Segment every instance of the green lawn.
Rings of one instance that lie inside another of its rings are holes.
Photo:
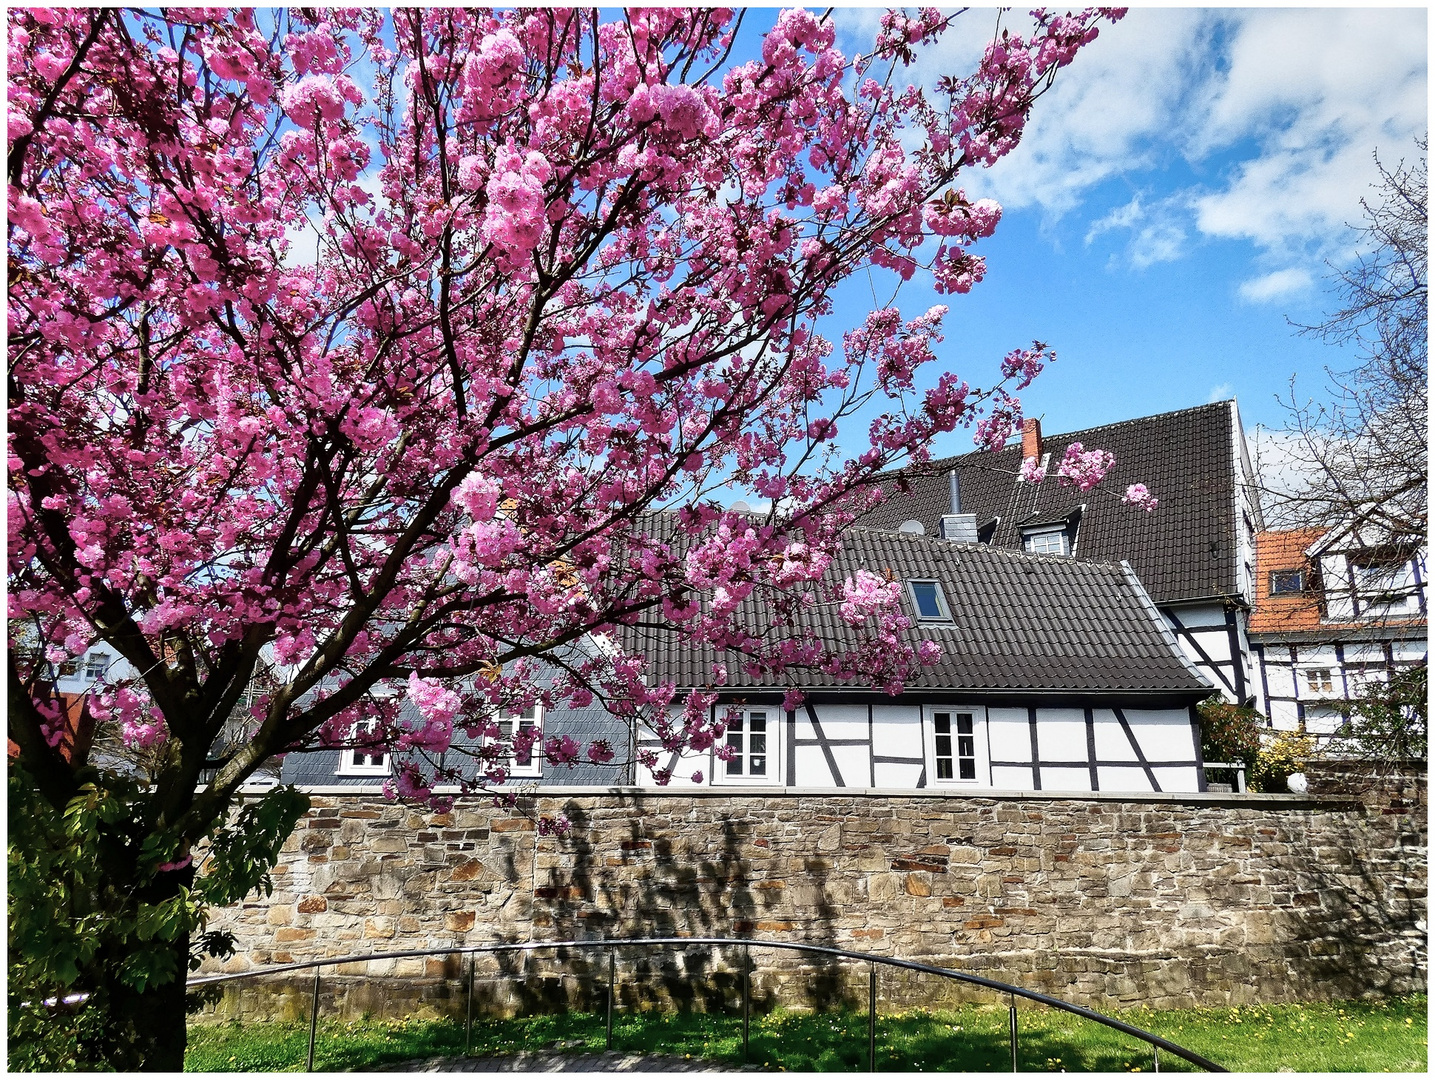
[[[1427,1071],[1426,996],[1420,995],[1384,1001],[1125,1013],[1120,1018],[1191,1049],[1235,1071]],[[879,1019],[877,1066],[882,1071],[1006,1071],[1010,1069],[1006,1006],[987,1005],[944,1011],[883,1014]],[[780,1011],[751,1020],[751,1061],[773,1071],[859,1071],[867,1068],[867,1019],[860,1013],[809,1014]],[[1069,1014],[1036,1006],[1020,1007],[1020,1067],[1025,1071],[1149,1071],[1153,1065],[1148,1045]],[[411,1058],[463,1054],[465,1033],[461,1021],[383,1022],[320,1022],[315,1068],[322,1071],[377,1069]],[[228,1024],[191,1027],[186,1066],[191,1071],[281,1071],[303,1069],[307,1046],[308,1024]],[[619,1014],[614,1024],[614,1048],[741,1063],[741,1021],[728,1015]],[[522,1050],[603,1051],[604,1019],[601,1015],[575,1014],[474,1022],[473,1054],[505,1054]],[[1193,1067],[1163,1052],[1162,1071],[1189,1071]]]

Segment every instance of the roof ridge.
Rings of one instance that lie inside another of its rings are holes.
[[[1237,399],[1233,397],[1215,402],[1157,413],[1065,432],[1043,433],[1043,443],[1055,439],[1067,439],[1139,423],[1157,421],[1184,414],[1227,407]],[[931,458],[925,463],[911,464],[884,472],[880,476],[885,477],[894,476],[900,473],[930,468],[945,467],[962,459],[986,454],[993,457],[1008,450],[1019,449],[1019,443],[1004,444],[1000,450],[977,449],[941,458]]]
[[[929,545],[940,543],[950,548],[985,553],[1013,560],[1068,565],[1072,564],[1115,569],[1119,570],[1123,559],[1094,559],[1048,553],[1034,553],[988,544],[951,541],[940,537],[914,534],[872,526],[850,525],[843,529],[841,535],[853,532],[880,536],[883,541],[897,539],[901,542]]]

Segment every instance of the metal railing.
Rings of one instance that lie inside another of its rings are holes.
[[[1247,767],[1245,763],[1239,762],[1205,762],[1203,766],[1205,770],[1225,770],[1232,771],[1235,776],[1235,793],[1246,793],[1246,777]]]
[[[608,949],[606,1016],[606,1046],[612,1050],[616,956],[618,949],[692,947],[741,947],[743,951],[742,974],[742,1041],[744,1062],[749,1056],[751,1002],[751,948],[776,949],[867,963],[869,967],[868,1016],[868,1066],[876,1072],[877,969],[881,965],[936,976],[987,988],[1009,996],[1009,1032],[1012,1072],[1018,1071],[1018,1019],[1016,1001],[1019,997],[1079,1016],[1144,1041],[1151,1046],[1153,1071],[1160,1071],[1159,1053],[1163,1050],[1210,1072],[1227,1072],[1225,1068],[1196,1053],[1152,1033],[1087,1008],[1037,992],[980,976],[907,960],[805,943],[747,939],[696,937],[627,938],[511,943],[374,953],[291,963],[245,972],[196,977],[187,981],[190,988],[313,968],[314,974],[306,1070],[313,1071],[319,1006],[320,974],[323,967],[374,961],[457,955],[469,955],[465,1055],[471,1051],[476,955],[481,954],[521,953],[553,949]]]

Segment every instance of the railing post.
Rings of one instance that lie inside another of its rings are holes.
[[[608,977],[606,1027],[606,1049],[611,1051],[613,1047],[613,1027],[615,984],[615,961],[616,949],[611,947],[608,951]]]
[[[1153,1071],[1158,1073],[1160,1072],[1159,1057],[1159,1047],[1153,1044],[1152,1046],[1153,1060]]]
[[[868,1014],[869,1072],[876,1072],[876,1020],[877,998],[877,972],[875,961],[869,961],[869,1007]]]
[[[465,1047],[465,1056],[469,1056],[471,1052],[471,1039],[473,1019],[476,952],[471,952],[468,973],[467,1013],[466,1022]]]
[[[314,977],[311,1006],[311,1021],[308,1045],[306,1071],[313,1072],[314,1068],[317,1020],[317,1015],[319,1004],[320,977],[321,965],[316,965],[314,971]]]
[[[743,947],[742,970],[742,1032],[743,1060],[744,1064],[748,1063],[749,1057],[750,1027],[750,947],[745,943]]]
[[[1011,1068],[1014,1073],[1018,1071],[1018,1029],[1017,1012],[1014,993],[1010,996],[1009,1019],[1009,1029],[1011,1056]]]

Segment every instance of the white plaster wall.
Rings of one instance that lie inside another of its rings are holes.
[[[1089,767],[1074,768],[1061,768],[1043,767],[1041,771],[1042,791],[1091,791]],[[1145,786],[1148,791],[1150,786]]]
[[[1037,712],[1038,752],[1041,761],[1086,761],[1087,755],[1084,709],[1043,709]],[[1083,790],[1090,790],[1089,778],[1083,782]],[[1045,771],[1043,769],[1043,785],[1046,786]]]
[[[1093,714],[1096,755],[1099,760],[1137,762],[1136,752],[1116,718],[1114,712],[1108,709],[1094,709]]]
[[[1027,710],[1023,708],[994,707],[987,709],[990,750],[990,760],[995,761],[1030,761],[1031,757]],[[1028,770],[1028,783],[1020,786],[1029,787],[1030,774]],[[1003,786],[994,780],[997,787]]]
[[[1195,761],[1196,749],[1189,714],[1186,710],[1150,710],[1128,709],[1123,711],[1147,761]],[[1196,790],[1194,788],[1174,790]]]
[[[923,742],[920,707],[915,705],[873,704],[874,753],[880,756],[921,759],[923,755]],[[886,766],[878,763],[879,773]]]
[[[921,763],[910,764],[902,763],[886,763],[878,762],[875,766],[876,788],[916,789],[925,766]]]
[[[867,705],[824,704],[811,705],[827,739],[869,739]],[[806,706],[800,706],[795,710],[796,722],[796,737],[800,740],[817,738]]]

